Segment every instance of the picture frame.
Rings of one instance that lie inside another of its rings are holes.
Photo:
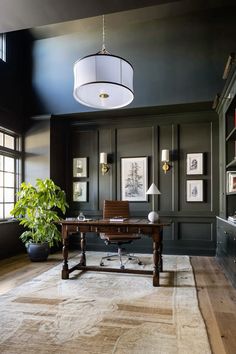
[[[88,177],[87,161],[87,157],[83,157],[79,158],[73,158],[73,177]]]
[[[127,200],[133,202],[142,202],[148,200],[148,196],[146,195],[148,179],[148,157],[122,157],[121,160],[121,200]]]
[[[227,186],[226,190],[228,194],[236,194],[236,171],[228,171],[227,174],[227,179],[226,177],[227,185]]]
[[[87,202],[87,182],[73,182],[73,202]]]
[[[187,202],[202,202],[204,201],[203,196],[203,180],[187,180],[186,183],[186,198]]]
[[[189,175],[202,175],[203,173],[203,158],[204,154],[202,153],[187,153],[186,162],[186,174]]]

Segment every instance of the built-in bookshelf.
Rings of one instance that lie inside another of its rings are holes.
[[[230,168],[235,166],[236,168],[236,97],[234,97],[225,115],[226,133],[226,140],[225,138],[226,144],[226,169],[230,169]]]
[[[228,93],[230,102],[225,113],[225,169],[226,177],[225,181],[226,185],[226,218],[231,217],[236,214],[236,97],[235,90],[236,82],[234,79],[234,82],[230,89],[230,92]]]
[[[220,264],[221,264],[226,275],[232,282],[236,288],[236,67],[235,56],[231,55],[230,66],[224,72],[223,78],[226,80],[224,88],[221,95],[217,99],[216,109],[219,116],[220,135],[219,138],[219,149],[220,153],[219,157],[220,167],[220,192],[219,196],[220,202],[220,217],[217,218],[217,242],[216,257]],[[229,61],[228,59],[227,64],[228,66]]]

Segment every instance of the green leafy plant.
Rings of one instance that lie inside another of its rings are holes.
[[[65,214],[67,205],[65,192],[50,179],[48,178],[43,180],[41,179],[36,179],[36,185],[34,186],[29,183],[27,184],[23,182],[18,193],[18,200],[10,213],[21,222],[19,223],[28,229],[22,233],[20,237],[27,247],[29,243],[42,243],[47,242],[50,247],[58,243],[61,239],[61,235],[56,224],[60,219],[58,212]]]

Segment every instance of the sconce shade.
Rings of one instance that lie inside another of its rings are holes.
[[[158,194],[162,194],[161,193],[158,189],[154,183],[153,182],[147,191],[146,194],[154,195]]]
[[[162,162],[166,161],[167,163],[169,160],[169,150],[165,149],[163,151],[162,149],[161,160]]]
[[[133,90],[133,67],[129,62],[117,56],[112,55],[107,52],[99,52],[95,54],[87,56],[75,62],[74,67],[74,89],[73,93],[75,100],[86,106],[99,109],[114,109],[123,107],[131,103],[134,97]]]
[[[107,164],[107,153],[103,152],[101,152],[100,155],[100,164]]]

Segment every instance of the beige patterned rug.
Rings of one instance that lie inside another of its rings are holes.
[[[57,266],[28,282],[1,296],[0,301],[0,353],[17,354],[21,353],[34,354],[134,354],[176,354],[203,354],[211,352],[204,323],[198,307],[194,278],[188,256],[164,256],[164,268],[165,272],[161,273],[161,287],[156,288],[152,287],[152,276],[112,273],[87,272],[81,273],[77,271],[71,274],[69,280],[60,280],[61,266]],[[88,252],[88,258],[94,264],[98,264],[101,254]],[[151,269],[151,255],[141,255],[142,260],[147,268]],[[79,261],[72,259],[70,265]],[[130,268],[138,265],[131,264]]]

